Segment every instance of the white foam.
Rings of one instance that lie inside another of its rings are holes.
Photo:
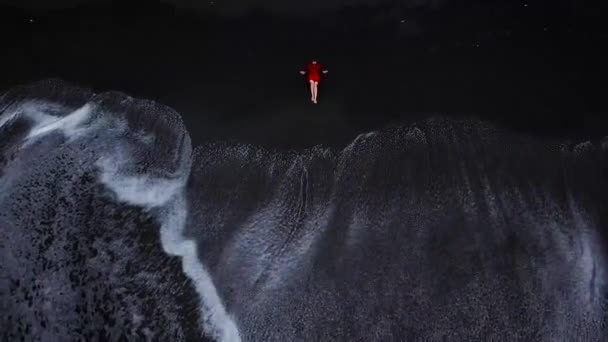
[[[92,111],[91,105],[85,103],[85,105],[69,114],[65,116],[61,117],[54,116],[44,112],[42,108],[35,106],[28,106],[24,108],[24,114],[29,118],[34,121],[34,125],[26,138],[29,141],[42,136],[56,130],[60,130],[63,134],[71,139],[75,138],[87,131],[86,125],[81,125],[90,118]]]
[[[161,239],[164,250],[168,254],[182,257],[182,266],[185,273],[194,283],[201,300],[201,309],[202,323],[204,331],[210,334],[216,340],[227,342],[237,342],[241,341],[239,331],[232,317],[227,313],[215,286],[203,264],[199,262],[197,254],[197,246],[195,240],[184,240],[180,227],[184,227],[187,213],[186,204],[182,194],[174,199],[168,213],[164,215],[165,219],[161,227]]]
[[[9,113],[4,113],[4,115],[1,115],[0,118],[0,128],[10,121],[11,121],[16,117],[19,112],[20,111],[13,111]]]
[[[148,209],[158,208],[161,225],[161,241],[164,251],[170,255],[182,257],[182,268],[185,274],[192,280],[200,300],[200,312],[202,320],[201,324],[204,331],[217,340],[227,342],[240,342],[241,340],[237,325],[234,320],[227,312],[208,272],[198,258],[196,241],[184,239],[183,235],[187,214],[187,206],[183,191],[188,175],[184,174],[178,179],[169,180],[165,179],[154,179],[147,176],[128,176],[120,175],[118,171],[121,167],[119,159],[123,159],[125,154],[116,154],[111,158],[102,158],[98,163],[102,170],[101,181],[118,196],[119,200],[134,205]]]
[[[373,132],[367,132],[369,133],[364,133],[360,134],[348,145],[342,150],[342,155],[346,155],[352,152],[353,148],[358,144],[360,140],[363,140],[371,137],[375,135],[377,133]]]
[[[105,157],[99,159],[97,165],[104,171],[101,175],[101,182],[111,188],[119,196],[120,200],[136,206],[144,207],[148,209],[160,207],[167,204],[172,197],[183,187],[183,181],[180,179],[163,179],[151,178],[145,175],[137,176],[127,176],[119,174],[120,164],[116,163],[116,157]]]

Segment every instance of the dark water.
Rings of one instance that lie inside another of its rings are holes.
[[[360,136],[342,150],[321,147],[283,153],[245,144],[217,142],[193,147],[179,115],[167,107],[115,93],[94,94],[53,80],[9,91],[0,101],[0,297],[2,340],[75,340],[80,339],[274,341],[392,341],[602,341],[608,323],[606,246],[608,229],[608,139],[574,144],[515,134],[482,121],[434,118],[406,127],[393,127]]]

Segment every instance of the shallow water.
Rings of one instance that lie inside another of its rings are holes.
[[[246,144],[217,142],[194,147],[179,115],[168,107],[116,93],[97,94],[56,81],[46,81],[9,91],[0,101],[0,274],[0,306],[7,314],[0,317],[3,339],[14,340],[21,336],[42,340],[89,339],[176,340],[209,339],[229,341],[372,340],[442,341],[485,340],[599,341],[606,332],[606,239],[608,211],[608,140],[571,144],[515,134],[482,121],[432,118],[407,127],[394,127],[360,136],[342,150],[319,146],[305,150],[274,151]]]

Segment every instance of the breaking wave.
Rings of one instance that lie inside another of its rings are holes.
[[[390,128],[359,136],[343,150],[318,147],[300,151],[280,152],[244,144],[217,142],[193,147],[179,115],[165,106],[112,92],[100,94],[51,80],[12,89],[0,98],[0,294],[2,339],[72,340],[77,339],[268,341],[325,340],[397,340],[420,341],[492,340],[599,341],[607,333],[606,236],[608,225],[608,140],[572,144],[519,135],[477,120],[429,119],[407,127]]]

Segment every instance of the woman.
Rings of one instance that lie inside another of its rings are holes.
[[[303,70],[299,72],[303,75],[308,74],[308,79],[310,86],[311,97],[311,101],[315,104],[317,103],[317,94],[318,86],[320,79],[320,73],[325,74],[329,71],[324,69],[323,69],[321,65],[317,63],[316,59],[311,61],[313,62],[307,64],[307,71]]]

